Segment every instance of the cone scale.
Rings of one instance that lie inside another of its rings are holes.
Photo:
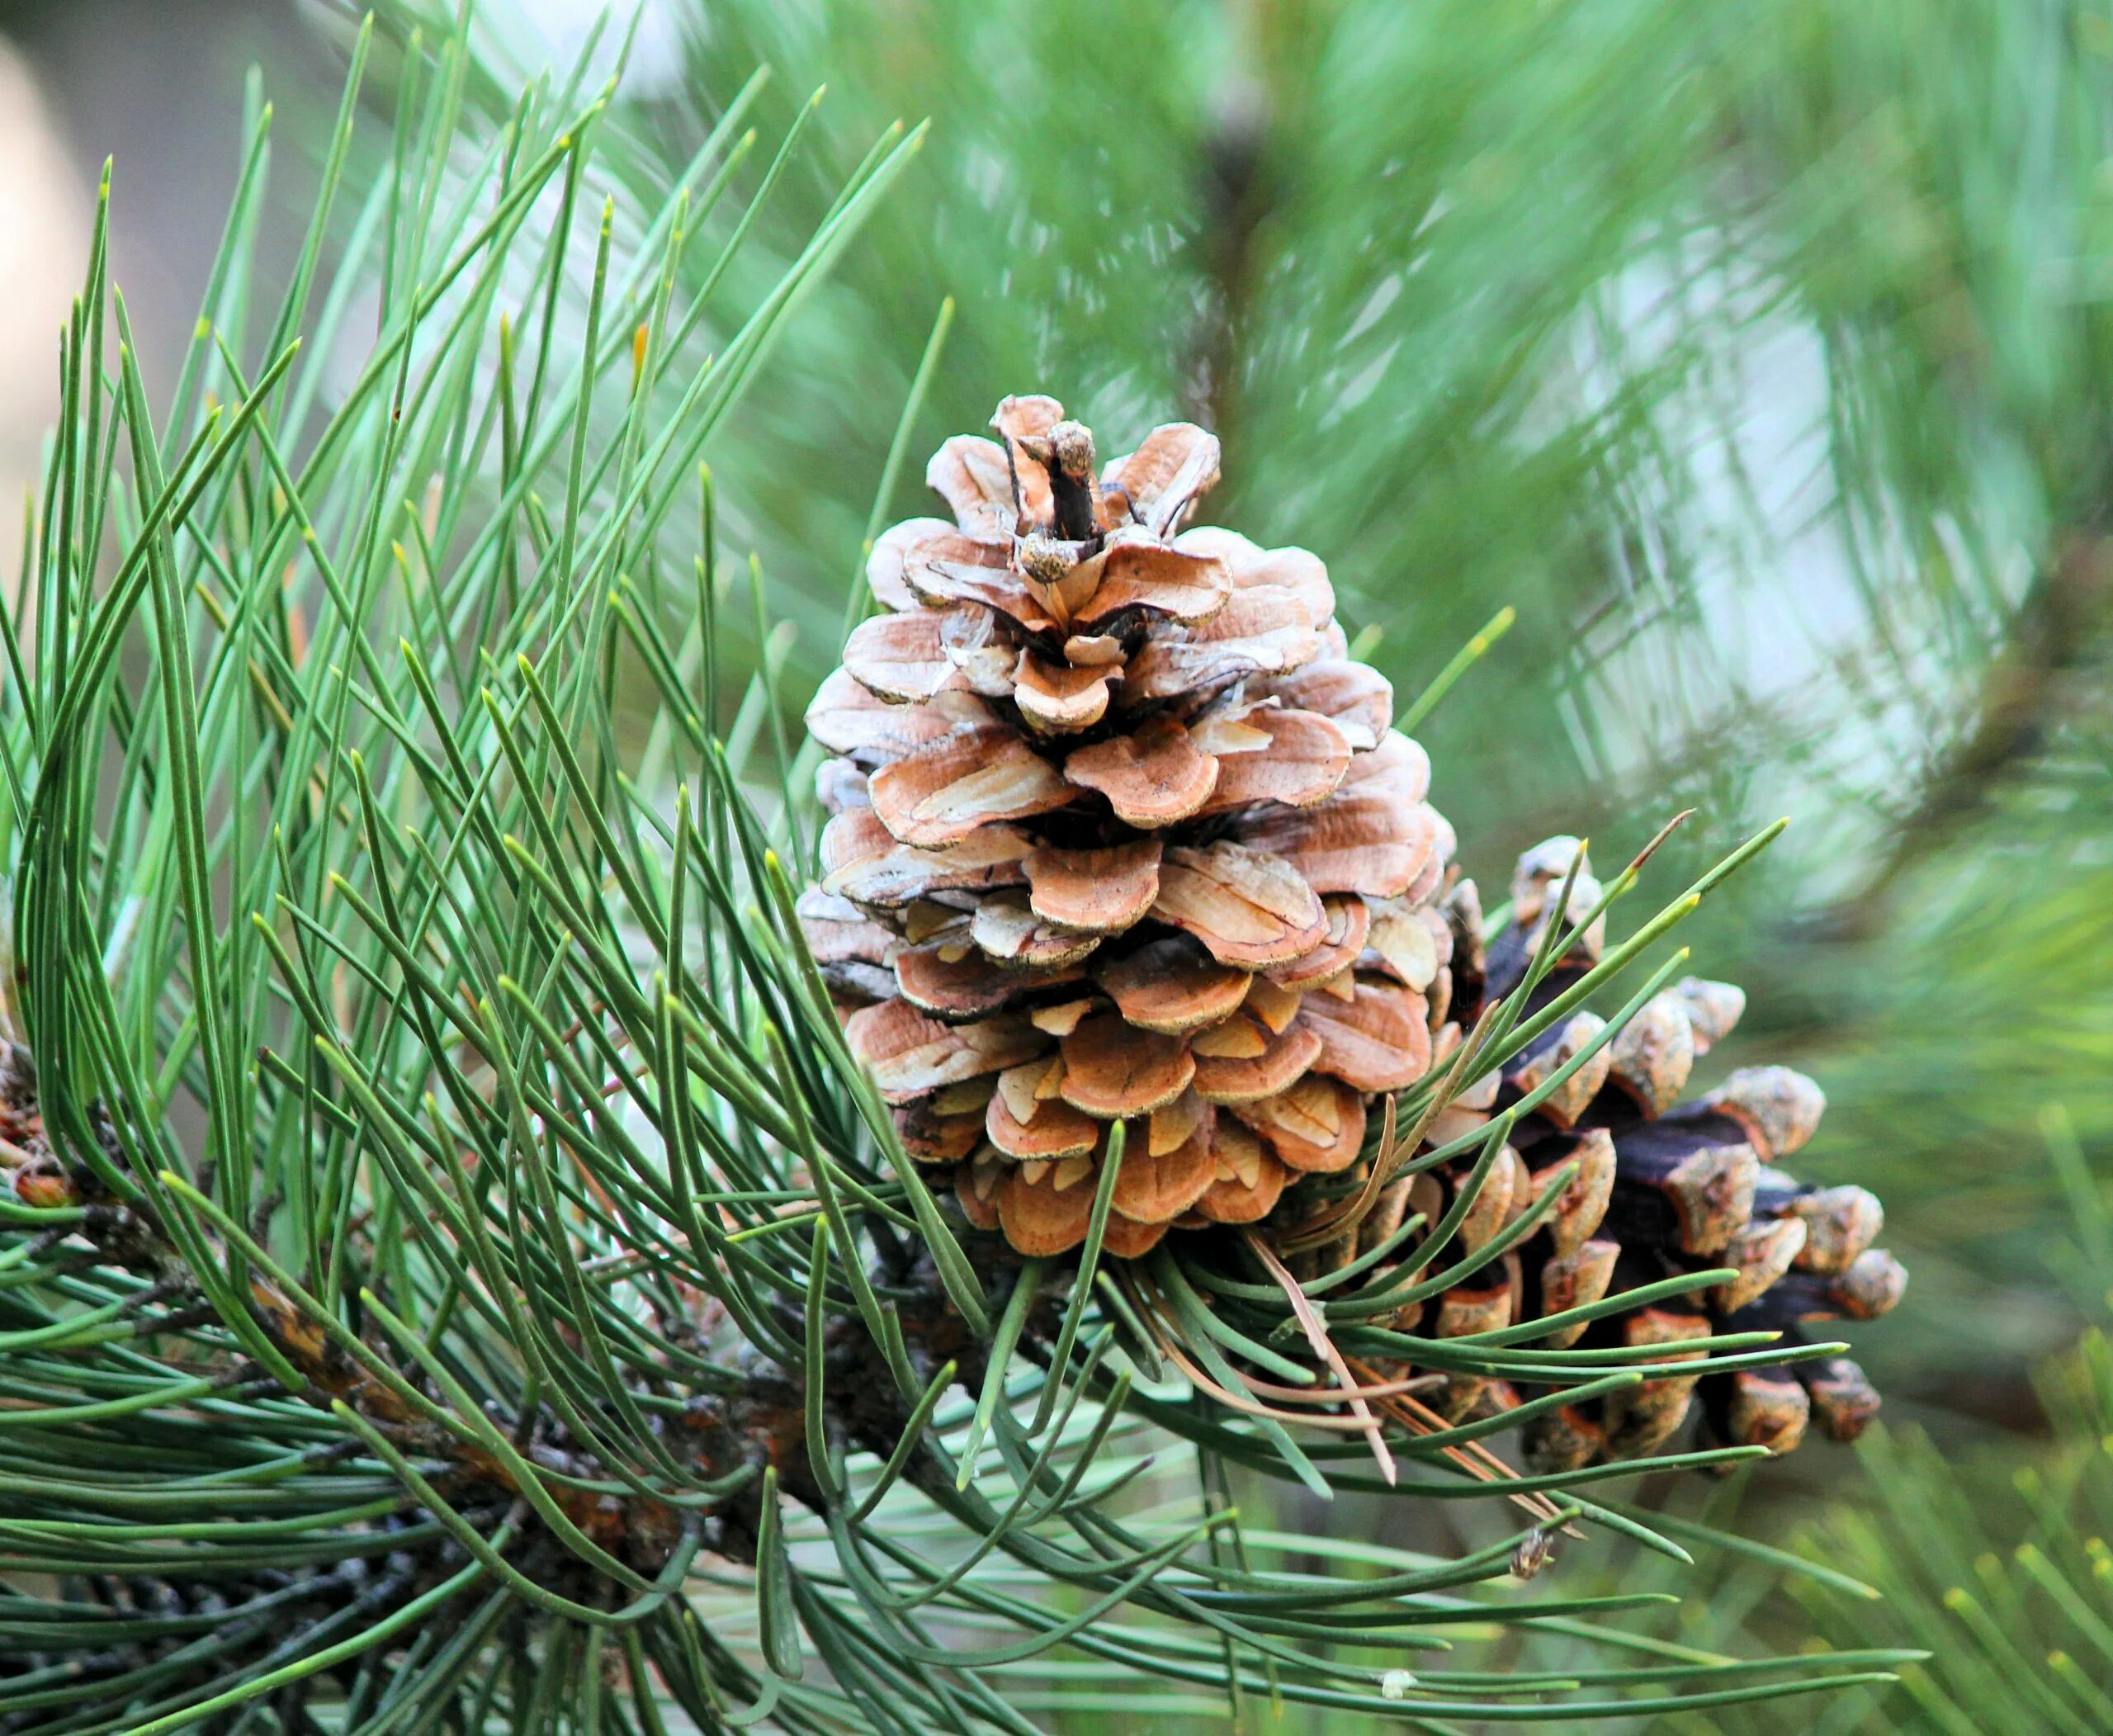
[[[890,1105],[910,1159],[948,1172],[964,1217],[1025,1256],[1061,1256],[1085,1241],[1113,1126],[1126,1127],[1104,1247],[1118,1260],[1148,1253],[1170,1232],[1304,1223],[1321,1203],[1312,1184],[1367,1158],[1383,1100],[1429,1077],[1483,1010],[1521,982],[1580,846],[1557,838],[1520,859],[1506,929],[1486,937],[1473,884],[1458,878],[1451,828],[1428,801],[1430,761],[1393,724],[1390,684],[1350,655],[1322,561],[1190,521],[1220,469],[1215,437],[1187,423],[1156,428],[1132,453],[1100,462],[1091,433],[1047,396],[1005,399],[986,438],[948,439],[926,472],[952,515],[896,524],[874,545],[867,578],[881,611],[857,627],[806,717],[823,748],[821,875],[799,912],[856,1056]],[[1729,1269],[1732,1279],[1676,1303],[1556,1328],[1548,1346],[1668,1345],[1764,1319],[1782,1327],[1891,1305],[1899,1269],[1870,1246],[1882,1214],[1860,1189],[1804,1190],[1775,1166],[1809,1138],[1822,1105],[1817,1086],[1784,1069],[1753,1069],[1686,1103],[1688,1071],[1739,1016],[1733,986],[1690,980],[1659,996],[1595,1052],[1603,1023],[1582,1012],[1456,1096],[1425,1133],[1432,1146],[1468,1131],[1592,1052],[1513,1133],[1460,1226],[1470,1250],[1502,1232],[1574,1161],[1572,1178],[1535,1233],[1396,1327],[1443,1336],[1486,1332],[1577,1307],[1687,1270]],[[1869,1419],[1869,1383],[1842,1361],[1647,1383],[1613,1407],[1545,1412],[1528,1435],[1529,1457],[1558,1467],[1657,1445],[1697,1407],[1718,1437],[1792,1445],[1809,1419],[1845,1437]],[[1373,1249],[1414,1210],[1432,1222],[1458,1196],[1466,1164],[1392,1189],[1332,1258]],[[1450,1380],[1438,1407],[1458,1416],[1516,1403],[1523,1394],[1499,1381]],[[1592,965],[1600,937],[1583,934],[1535,992],[1545,1003]],[[1599,892],[1581,863],[1572,908],[1581,913]]]

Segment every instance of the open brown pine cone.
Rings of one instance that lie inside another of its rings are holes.
[[[1682,1101],[1691,1067],[1737,1024],[1745,997],[1734,985],[1690,977],[1657,995],[1539,1107],[1518,1119],[1461,1228],[1470,1248],[1484,1245],[1532,1204],[1566,1163],[1577,1172],[1538,1232],[1422,1312],[1416,1327],[1442,1337],[1488,1331],[1591,1303],[1686,1273],[1729,1269],[1732,1280],[1560,1329],[1542,1341],[1553,1348],[1662,1346],[1662,1363],[1690,1359],[1678,1346],[1715,1334],[1776,1329],[1796,1344],[1813,1322],[1874,1317],[1898,1302],[1907,1275],[1893,1256],[1873,1245],[1884,1223],[1880,1202],[1860,1186],[1804,1186],[1777,1166],[1813,1138],[1825,1105],[1819,1086],[1793,1069],[1770,1065],[1736,1070],[1713,1090]],[[1555,1471],[1653,1450],[1680,1429],[1699,1396],[1705,1438],[1788,1452],[1814,1421],[1833,1439],[1853,1439],[1876,1412],[1878,1395],[1854,1362],[1830,1358],[1651,1382],[1595,1404],[1542,1412],[1526,1428],[1526,1453],[1534,1469]],[[1577,840],[1557,837],[1522,856],[1514,877],[1510,921],[1484,952],[1472,882],[1458,882],[1447,899],[1456,930],[1454,1017],[1471,1023],[1524,981],[1572,872],[1567,922],[1583,923],[1601,897]],[[1605,1021],[1580,1010],[1457,1097],[1427,1132],[1430,1147],[1457,1138],[1534,1091],[1602,1034]],[[1406,1185],[1401,1204],[1361,1227],[1362,1246],[1372,1246],[1407,1209],[1442,1213],[1468,1170],[1463,1162]],[[1529,1010],[1551,1003],[1597,962],[1603,938],[1598,922],[1583,929],[1527,1000]],[[1452,1381],[1437,1406],[1455,1417],[1509,1407],[1520,1395],[1501,1382]]]
[[[955,520],[911,519],[878,539],[867,576],[884,613],[859,626],[806,718],[832,758],[820,769],[825,878],[799,904],[807,939],[912,1159],[950,1168],[962,1211],[1028,1256],[1061,1256],[1085,1240],[1113,1127],[1126,1129],[1103,1246],[1118,1258],[1146,1254],[1173,1227],[1289,1226],[1297,1276],[1360,1256],[1374,1285],[1421,1278],[1399,1268],[1411,1214],[1435,1226],[1460,1201],[1472,1161],[1414,1161],[1515,1107],[1605,1033],[1597,1015],[1580,1011],[1444,1101],[1411,1148],[1374,1151],[1382,1104],[1454,1057],[1483,1014],[1522,985],[1551,921],[1581,924],[1600,897],[1576,840],[1554,838],[1520,859],[1506,928],[1487,938],[1475,887],[1451,870],[1452,830],[1426,801],[1428,760],[1392,724],[1389,684],[1350,656],[1321,560],[1184,523],[1219,471],[1217,440],[1192,424],[1169,424],[1097,471],[1092,436],[1048,397],[1007,398],[993,422],[1002,439],[950,438],[927,471]],[[1729,1268],[1733,1279],[1555,1328],[1547,1349],[1656,1346],[1662,1367],[1709,1336],[1881,1313],[1898,1298],[1905,1274],[1873,1241],[1883,1213],[1861,1188],[1805,1189],[1775,1166],[1810,1138],[1824,1104],[1816,1085],[1784,1067],[1751,1068],[1682,1103],[1690,1071],[1743,1010],[1737,987],[1691,978],[1658,995],[1511,1129],[1458,1228],[1469,1255],[1512,1226],[1573,1160],[1576,1172],[1539,1225],[1458,1286],[1392,1317],[1393,1331],[1443,1339],[1505,1329],[1695,1272]],[[1699,1392],[1708,1435],[1788,1451],[1813,1418],[1839,1439],[1859,1431],[1878,1401],[1855,1365],[1838,1359],[1656,1379],[1591,1405],[1539,1409],[1526,1431],[1529,1459],[1548,1470],[1652,1450],[1682,1426]],[[1528,1017],[1593,968],[1603,940],[1598,921],[1576,932],[1525,1000]],[[1509,1408],[1525,1396],[1501,1380],[1447,1378],[1432,1407],[1454,1420]],[[1416,1173],[1359,1188],[1298,1184],[1383,1161]]]
[[[1392,722],[1390,684],[1348,655],[1323,562],[1303,549],[1263,550],[1232,531],[1183,526],[1218,473],[1218,442],[1193,424],[1159,427],[1131,454],[1098,467],[1091,435],[1049,397],[1007,398],[993,420],[1001,440],[948,439],[927,471],[955,520],[911,519],[877,540],[867,579],[885,612],[859,626],[806,715],[811,732],[839,756],[821,768],[824,880],[800,906],[810,944],[847,1014],[848,1041],[896,1112],[905,1147],[919,1161],[953,1166],[962,1209],[1027,1255],[1058,1255],[1083,1241],[1111,1125],[1127,1124],[1105,1246],[1118,1256],[1142,1254],[1175,1225],[1259,1222],[1297,1175],[1341,1171],[1358,1161],[1373,1097],[1415,1083],[1431,1066],[1432,991],[1447,929],[1431,902],[1444,882],[1453,834],[1427,801],[1428,759]]]

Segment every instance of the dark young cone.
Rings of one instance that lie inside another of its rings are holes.
[[[1006,399],[993,420],[1000,440],[949,439],[927,471],[953,518],[909,520],[877,540],[867,576],[882,612],[859,626],[806,716],[811,732],[836,755],[821,768],[824,879],[800,904],[808,941],[839,1005],[850,1046],[892,1106],[910,1157],[951,1169],[962,1210],[1026,1254],[1060,1255],[1084,1240],[1110,1128],[1127,1126],[1106,1247],[1118,1256],[1146,1253],[1172,1227],[1258,1223],[1302,1176],[1342,1171],[1359,1160],[1377,1098],[1425,1076],[1441,1013],[1430,999],[1448,932],[1431,902],[1444,884],[1453,835],[1425,799],[1430,766],[1420,748],[1392,727],[1392,689],[1348,654],[1324,564],[1303,549],[1264,550],[1231,530],[1184,527],[1219,471],[1216,438],[1189,423],[1156,428],[1133,453],[1099,465],[1090,433],[1040,396]]]
[[[1874,1242],[1884,1223],[1879,1200],[1860,1187],[1803,1185],[1780,1166],[1813,1137],[1825,1105],[1818,1085],[1782,1067],[1744,1067],[1695,1097],[1686,1095],[1691,1070],[1737,1024],[1745,998],[1734,986],[1690,977],[1652,997],[1610,1041],[1597,1016],[1580,1011],[1457,1099],[1430,1133],[1432,1147],[1530,1101],[1462,1227],[1470,1246],[1515,1221],[1569,1164],[1577,1167],[1549,1217],[1508,1256],[1519,1273],[1501,1317],[1464,1290],[1447,1293],[1435,1317],[1438,1334],[1516,1324],[1598,1303],[1597,1314],[1557,1327],[1537,1341],[1550,1348],[1652,1346],[1656,1365],[1679,1364],[1704,1354],[1683,1346],[1718,1334],[1770,1329],[1801,1345],[1819,1322],[1876,1317],[1898,1302],[1905,1271]],[[1813,1423],[1834,1440],[1852,1440],[1877,1411],[1878,1397],[1854,1362],[1840,1359],[1654,1380],[1605,1400],[1539,1415],[1524,1431],[1529,1466],[1558,1471],[1663,1447],[1695,1417],[1707,1442],[1791,1450]],[[1510,923],[1482,949],[1472,884],[1456,887],[1447,906],[1459,916],[1450,1017],[1463,1028],[1524,982],[1552,921],[1582,922],[1602,890],[1581,861],[1566,915],[1554,908],[1581,846],[1558,837],[1524,854],[1514,877]],[[1596,925],[1579,934],[1528,999],[1530,1011],[1553,1002],[1596,963],[1604,939]],[[1699,1291],[1624,1308],[1622,1296],[1667,1279],[1710,1270],[1733,1275]],[[1430,1206],[1443,1209],[1466,1182],[1469,1165],[1462,1160],[1426,1181]],[[1439,1408],[1463,1416],[1481,1398],[1454,1388]]]

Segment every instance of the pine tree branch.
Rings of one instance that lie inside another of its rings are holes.
[[[2073,689],[2113,624],[2113,539],[2087,526],[2059,536],[2049,563],[2016,613],[2003,650],[1983,674],[1973,721],[1921,784],[1914,805],[1888,827],[1887,843],[1879,862],[1856,892],[1810,918],[1809,932],[1827,942],[1869,941],[1882,929],[1894,886],[1907,871],[1926,862],[1984,808],[1992,794],[2042,749],[2072,702]]]
[[[1264,83],[1244,70],[1235,70],[1221,86],[1203,143],[1201,168],[1203,221],[1200,249],[1205,262],[1206,304],[1194,343],[1190,376],[1199,420],[1227,442],[1236,439],[1241,418],[1241,384],[1247,333],[1258,273],[1260,236],[1274,199],[1268,163],[1271,125],[1271,94]]]
[[[283,1391],[324,1412],[344,1403],[403,1451],[442,1467],[427,1474],[452,1500],[499,1511],[510,1504],[522,1552],[557,1559],[563,1546],[522,1507],[522,1470],[529,1461],[564,1467],[568,1478],[607,1482],[622,1469],[603,1463],[551,1407],[512,1415],[486,1407],[484,1417],[526,1456],[511,1462],[434,1419],[449,1396],[418,1369],[396,1361],[387,1338],[370,1331],[351,1345],[310,1298],[265,1275],[251,1277],[247,1316],[302,1384],[290,1387],[252,1360],[216,1369],[216,1384],[246,1390]],[[752,1348],[743,1354],[740,1389],[730,1394],[700,1392],[665,1428],[668,1446],[705,1482],[730,1485],[723,1499],[679,1510],[645,1494],[593,1497],[560,1485],[552,1497],[571,1526],[645,1574],[663,1568],[691,1519],[702,1518],[706,1545],[717,1556],[753,1565],[759,1526],[759,1483],[739,1473],[775,1468],[781,1488],[820,1514],[829,1509],[829,1478],[811,1459],[805,1380]],[[83,1214],[73,1233],[88,1246],[78,1265],[146,1272],[155,1280],[133,1301],[186,1301],[139,1333],[142,1341],[219,1317],[196,1277],[201,1264],[229,1270],[262,1254],[253,1240],[196,1230],[189,1247],[178,1246],[148,1202],[116,1199],[84,1165],[58,1175],[47,1156],[31,1158],[40,1204]],[[915,1406],[900,1392],[885,1355],[854,1312],[831,1315],[824,1325],[824,1436],[838,1450],[889,1455],[901,1442]],[[983,1354],[928,1261],[875,1270],[890,1285],[910,1367],[922,1381],[951,1363],[972,1384],[981,1377]],[[17,1090],[34,1075],[24,1052],[14,1050],[7,1071]],[[796,1341],[807,1332],[801,1312],[783,1303],[779,1317]],[[35,1124],[35,1104],[17,1099],[7,1107],[18,1126]],[[919,1478],[934,1466],[928,1450],[910,1460]]]

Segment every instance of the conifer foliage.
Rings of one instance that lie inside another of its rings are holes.
[[[1012,403],[1007,455],[956,447],[940,472],[963,523],[877,544],[877,625],[859,627],[818,726],[842,730],[819,863],[760,571],[735,576],[704,455],[778,333],[917,149],[917,134],[884,135],[780,276],[736,298],[726,274],[778,173],[746,176],[743,99],[645,210],[598,198],[608,102],[578,73],[522,89],[487,135],[462,40],[360,31],[302,247],[282,281],[259,270],[271,111],[251,111],[242,181],[194,340],[168,395],[151,400],[108,264],[106,182],[87,283],[59,351],[64,396],[12,609],[0,612],[0,842],[12,882],[9,1046],[0,1087],[0,1732],[1025,1731],[1057,1704],[1165,1716],[1280,1700],[1443,1730],[1480,1719],[1590,1721],[1888,1680],[1893,1652],[1747,1661],[1628,1639],[1628,1596],[1565,1596],[1561,1556],[1615,1547],[1684,1552],[1605,1491],[1628,1464],[1522,1471],[1487,1444],[1515,1424],[1597,1427],[1650,1390],[1838,1355],[1747,1324],[1755,1275],[1865,1230],[1673,1246],[1662,1213],[1634,1281],[1560,1293],[1539,1250],[1589,1243],[1585,1199],[1605,1176],[1550,1116],[1682,976],[1660,943],[1766,836],[1617,939],[1597,938],[1644,875],[1641,859],[1593,892],[1577,849],[1482,928],[1380,684],[1345,658],[1317,561],[1178,527],[1217,461],[1207,435],[1176,428],[1104,466],[1048,403]],[[1515,1527],[1452,1558],[1242,1517],[1236,1481],[1490,1506]],[[1595,1338],[1641,1308],[1693,1309],[1700,1333]],[[1593,1667],[1539,1668],[1529,1642],[1545,1630],[1604,1648]],[[1682,1127],[1777,1125],[1729,1086]],[[1721,1465],[1766,1455],[1735,1422],[1727,1440],[1653,1462]],[[353,143],[362,102],[394,108],[390,149],[369,166]],[[976,1141],[1013,1138],[995,1234]],[[1753,1212],[1822,1215],[1754,1167]],[[930,863],[967,871],[977,898],[947,902]],[[737,590],[759,660],[728,655]],[[1723,994],[1672,990],[1714,1031]],[[1501,1273],[1511,1301],[1463,1311]]]

